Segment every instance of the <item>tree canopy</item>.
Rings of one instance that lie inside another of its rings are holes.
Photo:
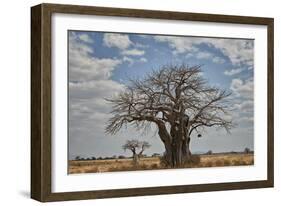
[[[142,155],[145,149],[148,149],[151,145],[146,141],[139,141],[134,139],[132,140],[127,140],[125,144],[121,147],[126,151],[126,150],[130,150],[134,155]]]
[[[143,129],[153,122],[158,128],[158,133],[160,138],[165,145],[166,153],[171,153],[169,158],[174,159],[172,152],[181,153],[177,159],[182,159],[182,156],[188,156],[189,150],[189,143],[191,135],[195,132],[201,136],[200,129],[208,127],[224,128],[228,133],[233,126],[233,123],[229,112],[232,108],[227,98],[232,94],[225,90],[209,85],[206,79],[204,79],[200,66],[189,67],[188,65],[183,64],[181,65],[170,65],[164,66],[159,69],[154,71],[141,80],[131,80],[125,91],[121,92],[115,97],[107,101],[112,103],[113,108],[111,112],[113,116],[109,120],[106,128],[106,132],[114,134],[120,130],[123,126],[132,125],[139,129]],[[173,160],[181,164],[182,160]]]

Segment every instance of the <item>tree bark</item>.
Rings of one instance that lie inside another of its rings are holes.
[[[166,152],[165,150],[164,158],[167,165],[173,168],[180,167],[184,166],[185,163],[189,162],[191,158],[190,145],[190,137],[183,139],[172,139],[175,140],[171,143],[167,142],[164,142],[165,148]]]
[[[183,142],[182,147],[182,151],[184,159],[183,158],[184,162],[186,162],[190,161],[191,157],[190,144],[190,137],[187,137]]]
[[[171,128],[169,134],[168,132],[165,126],[166,125],[158,125],[158,133],[161,139],[165,146],[165,150],[166,150],[163,158],[165,162],[166,165],[173,168],[180,167],[184,166],[184,164],[190,161],[191,156],[190,147],[189,149],[190,143],[190,138],[187,134],[189,133],[185,131],[185,127],[180,125],[174,124]]]

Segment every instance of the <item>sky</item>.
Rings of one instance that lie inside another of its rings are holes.
[[[190,66],[201,65],[203,77],[207,80],[209,84],[231,92],[230,99],[234,108],[231,115],[236,125],[229,134],[225,131],[212,128],[205,129],[201,138],[191,137],[191,152],[200,153],[209,151],[218,152],[242,151],[247,147],[254,151],[254,113],[253,109],[254,93],[254,40],[247,39],[215,38],[202,37],[153,35],[120,33],[113,33],[89,31],[76,31],[70,30],[68,34],[68,87],[69,97],[68,104],[69,126],[68,136],[69,148],[68,159],[73,159],[77,156],[86,158],[91,157],[103,157],[117,155],[131,156],[129,152],[125,152],[122,148],[127,139],[138,139],[142,141],[148,141],[152,146],[144,153],[149,155],[156,153],[163,154],[164,147],[157,134],[155,126],[146,132],[140,132],[129,126],[114,135],[106,134],[105,129],[106,123],[111,116],[111,105],[104,99],[113,97],[125,89],[129,79],[142,79],[150,72],[168,64],[180,64],[184,63]]]

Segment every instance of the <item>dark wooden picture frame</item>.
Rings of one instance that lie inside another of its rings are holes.
[[[31,197],[42,202],[102,198],[131,196],[148,195],[212,191],[259,188],[273,187],[274,181],[274,115],[274,94],[273,71],[274,21],[272,18],[250,17],[235,16],[178,12],[143,10],[99,7],[68,5],[46,4],[41,4],[31,8]],[[223,183],[173,186],[175,185],[157,187],[126,189],[103,190],[89,191],[73,192],[53,193],[51,189],[51,180],[52,176],[51,163],[51,123],[52,119],[51,110],[51,100],[52,96],[51,91],[51,16],[55,13],[61,13],[85,15],[94,15],[162,19],[205,22],[215,22],[239,24],[262,25],[267,26],[267,72],[268,86],[267,90],[268,94],[267,100],[268,104],[267,113],[267,144],[267,180]]]

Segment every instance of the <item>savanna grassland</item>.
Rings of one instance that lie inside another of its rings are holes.
[[[85,160],[69,160],[69,174],[88,173],[104,172],[123,171],[149,170],[160,169],[170,169],[162,163],[161,157],[144,157],[140,159],[138,165],[134,165],[132,158],[119,159]],[[180,168],[191,168],[214,167],[231,166],[254,165],[254,153],[247,154],[243,153],[222,153],[220,154],[216,154],[206,155],[208,154],[200,155],[194,155],[191,162],[185,164]]]

